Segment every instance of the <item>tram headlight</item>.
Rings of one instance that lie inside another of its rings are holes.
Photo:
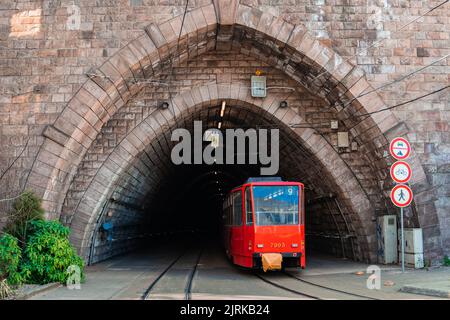
[[[257,244],[258,249],[259,248],[263,248],[265,246],[262,244]]]
[[[294,243],[290,245],[294,248],[298,248],[298,244],[296,243]]]

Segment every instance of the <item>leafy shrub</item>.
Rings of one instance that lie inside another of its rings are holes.
[[[450,259],[447,255],[445,256],[444,257],[443,262],[444,266],[450,266]]]
[[[65,283],[69,275],[66,271],[70,265],[77,265],[82,271],[84,265],[83,261],[77,254],[75,250],[70,244],[68,239],[69,233],[69,229],[56,221],[35,220],[30,222],[29,235],[26,247],[23,253],[23,262],[21,266],[21,272],[23,277],[27,283],[45,284],[52,282],[58,282]]]
[[[29,191],[24,191],[20,196],[13,204],[13,210],[11,213],[5,229],[6,232],[12,235],[18,239],[22,249],[25,245],[25,243],[27,238],[27,234],[30,222],[37,220],[42,220],[44,216],[44,210],[42,207],[42,200],[36,196],[33,192]]]
[[[5,280],[11,285],[21,284],[22,280],[21,276],[19,272],[19,266],[21,255],[21,249],[18,244],[18,239],[9,234],[4,234],[0,239],[0,279]]]

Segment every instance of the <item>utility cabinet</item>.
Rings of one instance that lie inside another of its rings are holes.
[[[423,268],[424,266],[423,247],[423,243],[422,228],[404,228],[405,250],[405,265],[410,267],[419,268]],[[401,235],[399,229],[398,241],[399,245],[399,249],[400,263],[401,261]]]
[[[397,235],[397,219],[396,215],[387,215],[378,217],[377,222],[377,229],[378,251],[378,259],[379,263],[386,264],[395,264],[398,262]]]

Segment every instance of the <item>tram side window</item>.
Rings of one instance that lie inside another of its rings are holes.
[[[252,225],[253,223],[252,205],[251,198],[250,187],[247,187],[245,191],[246,212],[246,224],[248,225]]]
[[[240,191],[234,195],[233,202],[233,225],[237,225],[238,226],[242,225],[242,196]]]
[[[227,198],[224,203],[223,208],[223,218],[224,224],[225,226],[229,226],[232,225],[232,201],[231,197],[227,197]]]

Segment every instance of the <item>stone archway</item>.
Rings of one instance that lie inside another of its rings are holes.
[[[253,38],[258,46],[241,49],[264,59],[268,54],[285,73],[302,84],[316,91],[331,102],[342,101],[351,103],[341,114],[350,116],[355,111],[366,113],[383,109],[385,105],[376,93],[360,96],[362,92],[371,88],[360,69],[352,65],[310,35],[303,26],[290,24],[282,19],[241,4],[237,1],[216,1],[215,5],[203,6],[187,13],[180,40],[177,32],[180,28],[183,17],[179,16],[159,25],[152,24],[147,27],[145,34],[132,41],[104,63],[74,96],[55,122],[44,131],[45,139],[26,184],[42,195],[49,218],[58,218],[69,186],[84,155],[104,125],[139,89],[134,83],[138,77],[150,78],[166,61],[176,59],[182,60],[189,56],[201,53],[239,37]],[[380,153],[386,145],[387,139],[394,135],[404,135],[408,132],[388,110],[371,115],[353,127],[354,135],[360,137],[367,147],[367,152],[380,158],[385,164],[380,166],[380,173],[387,165]],[[101,193],[90,202],[86,197],[85,211],[93,210],[79,214],[77,221],[92,222],[92,212],[98,212],[102,199],[106,198],[107,188]],[[333,151],[328,153],[324,143],[310,137],[314,149],[320,146],[324,163],[329,167],[333,165]],[[420,164],[417,159],[413,159],[414,170],[418,173],[413,184],[424,190],[428,187]],[[82,224],[74,221],[72,229],[84,237],[72,238],[80,248],[86,247],[87,230],[83,229]],[[362,213],[370,207],[367,203],[367,196],[357,196],[354,209]],[[180,95],[172,102],[179,107],[192,105],[186,96]],[[372,249],[375,244],[373,233],[363,232],[369,236]],[[221,96],[217,88],[218,98],[233,99],[231,94]]]
[[[261,101],[251,97],[247,87],[242,88],[238,85],[229,83],[220,85],[216,84],[195,87],[189,92],[185,92],[176,96],[173,100],[175,115],[168,109],[161,111],[156,111],[141,122],[125,137],[103,163],[77,204],[71,224],[72,231],[72,240],[84,255],[90,246],[91,237],[96,220],[104,205],[109,201],[117,181],[121,176],[133,163],[138,156],[155,138],[174,123],[177,116],[184,112],[186,112],[210,105],[220,105],[222,100],[232,105],[251,106],[271,114],[287,127],[291,122],[301,121],[301,117],[290,109],[283,109],[279,107],[280,102],[286,97],[270,95]],[[363,251],[369,250],[368,243],[373,247],[375,244],[373,227],[366,225],[360,221],[369,220],[373,213],[370,203],[360,186],[336,152],[323,138],[314,134],[314,129],[308,128],[297,128],[293,130],[298,138],[311,152],[320,164],[316,164],[326,168],[340,190],[338,194],[353,194],[349,199],[352,209],[358,219],[358,235]]]

